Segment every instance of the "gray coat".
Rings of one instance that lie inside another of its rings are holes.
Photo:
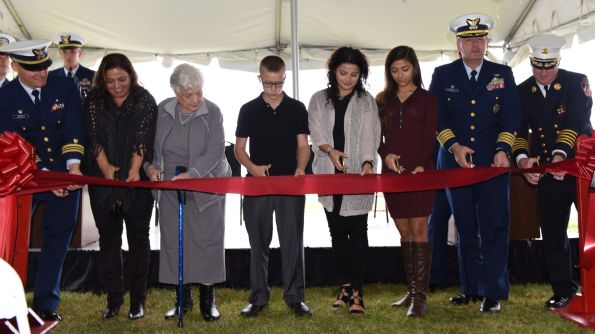
[[[377,166],[378,161],[376,153],[380,143],[380,123],[377,106],[373,97],[367,92],[360,97],[357,93],[353,95],[347,107],[344,120],[345,144],[345,152],[350,157],[346,160],[348,167],[347,173],[354,174],[361,174],[361,166],[366,161],[373,161],[373,166]],[[312,167],[314,174],[333,174],[335,169],[329,156],[319,149],[319,145],[328,144],[334,147],[333,132],[335,113],[333,103],[326,99],[325,91],[321,90],[315,93],[311,98],[308,109],[308,117],[310,134],[314,156]],[[374,198],[373,194],[365,194],[361,195],[343,195],[342,205],[340,209],[340,216],[349,216],[367,214],[372,208]],[[319,196],[319,200],[327,211],[333,211],[333,196]]]
[[[184,208],[184,282],[210,284],[225,281],[224,242],[225,216],[225,195],[186,191],[188,201]],[[187,120],[188,144],[183,144],[189,148],[188,165],[188,173],[194,178],[227,177],[231,175],[231,170],[225,156],[225,147],[222,115],[219,108],[206,99],[201,108]],[[160,222],[161,240],[159,275],[159,282],[173,284],[177,283],[178,261],[178,200],[175,191],[163,191],[153,193],[159,201],[161,216]],[[154,149],[154,160],[151,165],[147,164],[145,169],[152,165],[156,168],[178,162],[169,160],[165,165],[163,159],[164,143],[171,143],[171,139],[166,141],[169,135],[175,140],[186,140],[185,135],[175,136],[177,99],[169,98],[159,104]],[[173,171],[166,171],[166,177],[171,177]]]
[[[223,117],[219,107],[205,98],[205,101],[197,112],[197,117],[190,119],[191,134],[189,140],[191,146],[190,159],[188,173],[194,178],[217,177],[231,177],[231,169],[225,156],[225,140],[223,128]],[[145,164],[145,171],[150,166],[160,168],[163,164],[163,144],[174,125],[177,100],[172,97],[161,102],[158,106],[158,111],[154,149],[153,164]],[[216,202],[224,199],[224,195],[193,192],[193,196],[200,213]]]

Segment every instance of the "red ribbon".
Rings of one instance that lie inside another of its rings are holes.
[[[458,187],[482,182],[506,173],[537,172],[543,173],[554,172],[565,172],[578,178],[591,180],[595,167],[595,138],[582,137],[578,140],[575,158],[555,163],[522,170],[517,168],[494,168],[486,167],[467,169],[460,168],[436,171],[429,171],[418,174],[393,174],[373,175],[341,174],[294,176],[242,177],[192,179],[154,182],[144,181],[132,182],[114,181],[96,177],[71,175],[63,173],[36,170],[34,162],[35,150],[20,137],[12,133],[5,133],[0,138],[0,197],[11,193],[28,194],[62,188],[71,185],[85,185],[132,187],[171,190],[184,190],[223,194],[232,193],[247,195],[268,195],[272,194],[287,195],[320,194],[324,195],[337,194],[361,194],[379,192],[406,192]],[[589,268],[595,264],[595,223],[586,224],[582,254],[581,266]]]
[[[35,151],[33,147],[21,137],[15,133],[9,132],[4,132],[3,136],[0,136],[0,198],[12,193],[28,184],[33,178],[33,174],[37,168],[35,164]]]

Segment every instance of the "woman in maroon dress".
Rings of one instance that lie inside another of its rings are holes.
[[[384,163],[382,169],[382,174],[405,173],[415,174],[434,169],[433,153],[435,149],[437,121],[437,100],[431,93],[423,89],[419,63],[414,50],[406,46],[398,46],[390,51],[385,62],[385,88],[376,98],[378,104],[382,127],[382,139],[379,149],[379,153]],[[431,260],[431,247],[428,241],[428,218],[431,211],[435,193],[434,191],[419,191],[403,193],[384,193],[388,209],[401,236],[401,246],[404,269],[408,285],[408,292],[402,299],[392,304],[393,307],[408,306],[407,316],[412,317],[422,316],[427,308],[426,298],[429,282],[429,268]]]

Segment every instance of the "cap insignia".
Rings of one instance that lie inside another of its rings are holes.
[[[36,56],[36,59],[40,59],[44,58],[45,54],[45,48],[40,48],[42,49],[32,49],[33,54]]]
[[[480,22],[480,18],[475,18],[477,19],[466,19],[467,25],[469,26],[469,30],[476,30],[478,29],[478,25]]]

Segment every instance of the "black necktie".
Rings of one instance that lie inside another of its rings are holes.
[[[73,76],[73,75],[72,71],[68,71],[67,76],[67,77],[72,78]]]
[[[549,93],[550,85],[545,85],[544,88],[545,92],[545,96],[543,97],[547,97],[548,93]]]
[[[36,90],[33,90],[31,94],[34,96],[34,104],[37,109],[39,109],[40,105],[40,100],[39,96],[40,94],[39,90],[35,89]]]
[[[476,70],[472,70],[471,73],[471,77],[470,79],[471,85],[474,89],[477,84],[477,72]]]

